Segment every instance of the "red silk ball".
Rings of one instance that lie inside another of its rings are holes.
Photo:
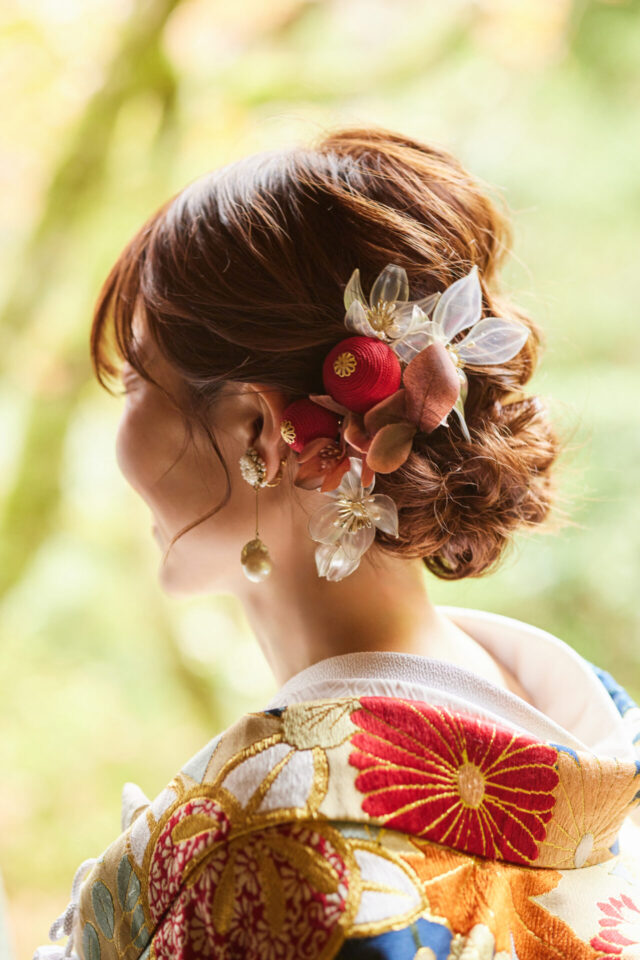
[[[401,367],[397,356],[387,344],[375,338],[356,336],[345,339],[337,344],[326,357],[323,366],[323,380],[326,391],[338,402],[353,412],[363,413],[399,389],[401,384]]]
[[[296,452],[301,452],[309,441],[322,437],[334,438],[338,432],[340,418],[337,414],[319,405],[308,399],[304,398],[293,402],[283,411],[281,422],[281,434],[286,443]]]

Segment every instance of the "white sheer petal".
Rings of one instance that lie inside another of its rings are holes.
[[[393,322],[387,331],[389,336],[393,338],[397,338],[408,332],[412,327],[414,322],[413,318],[415,308],[413,304],[396,301],[393,316]]]
[[[335,524],[339,517],[339,509],[335,501],[331,500],[330,502],[320,507],[313,513],[309,519],[308,526],[309,533],[313,540],[328,544],[334,544],[341,536],[343,531],[339,524]]]
[[[375,307],[379,300],[386,301],[408,301],[409,287],[407,274],[405,269],[394,264],[387,264],[375,280],[370,292],[369,302],[371,307]]]
[[[362,290],[360,276],[359,268],[355,268],[344,290],[344,305],[347,312],[355,300],[359,300],[365,305],[367,302]]]
[[[439,291],[412,302],[419,307],[427,316],[433,309],[438,302],[442,294]]]
[[[344,323],[348,330],[358,335],[367,336],[372,336],[374,332],[366,317],[366,314],[361,302],[358,300],[353,300],[345,316]]]
[[[400,360],[408,363],[420,352],[430,345],[435,342],[433,331],[433,325],[428,321],[430,325],[427,329],[423,329],[412,332],[399,340],[391,342],[390,345]]]
[[[464,407],[460,396],[459,396],[451,412],[456,414],[460,422],[463,434],[466,440],[470,443],[471,438],[465,418],[464,411]]]
[[[375,537],[375,525],[370,527],[363,527],[355,533],[346,533],[342,538],[341,545],[345,555],[350,562],[358,561],[363,554],[371,545]]]
[[[460,404],[464,405],[468,394],[468,379],[463,369],[458,367],[458,373],[460,381],[460,389],[459,398]]]
[[[460,380],[460,392],[455,404],[450,413],[455,413],[460,423],[465,439],[470,442],[471,439],[465,417],[464,406],[468,393],[468,379],[462,368],[458,368],[458,373]]]
[[[361,482],[362,468],[362,462],[361,458],[355,457],[350,457],[350,469],[345,473],[339,486],[334,494],[339,497],[346,497],[349,499],[356,499],[362,496],[362,486]]]
[[[359,558],[354,561],[348,560],[342,548],[339,544],[335,545],[328,545],[324,544],[317,548],[315,554],[316,566],[318,575],[332,581],[338,581],[355,571],[359,565]]]
[[[529,335],[529,329],[519,321],[493,317],[483,319],[472,329],[460,343],[454,345],[457,352],[463,362],[478,365],[489,365],[502,363],[512,358],[521,350]]]
[[[368,513],[374,521],[376,526],[383,531],[393,536],[398,536],[398,514],[396,505],[392,498],[386,495],[377,494],[373,499],[374,503],[367,505]]]
[[[436,305],[433,317],[434,322],[440,325],[448,343],[460,331],[475,324],[480,318],[482,313],[482,298],[477,265],[474,264],[468,274],[455,282],[445,289]]]

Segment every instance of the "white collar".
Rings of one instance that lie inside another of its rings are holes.
[[[392,696],[419,699],[482,716],[492,722],[506,723],[519,731],[578,750],[586,750],[602,756],[636,759],[637,754],[627,727],[601,681],[587,661],[565,642],[545,630],[511,617],[487,611],[436,604],[436,610],[462,628],[517,677],[535,705],[462,667],[438,659],[388,651],[366,651],[328,657],[300,671],[283,684],[265,709],[281,708],[292,702],[363,694]]]

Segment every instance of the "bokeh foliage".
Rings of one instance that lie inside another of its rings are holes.
[[[119,830],[120,789],[124,780],[135,780],[152,796],[214,732],[267,701],[276,686],[233,598],[167,599],[156,584],[158,552],[150,537],[148,511],[118,473],[112,448],[121,403],[100,390],[91,377],[87,340],[91,308],[100,283],[124,243],[156,205],[201,173],[251,151],[297,142],[339,123],[377,123],[443,144],[504,197],[513,213],[515,244],[503,281],[546,330],[547,350],[529,389],[544,396],[570,444],[558,477],[574,523],[553,537],[522,537],[500,572],[482,581],[428,584],[435,602],[502,612],[555,632],[640,695],[640,618],[635,593],[640,575],[640,528],[635,485],[640,458],[639,297],[640,3],[557,0],[456,0],[271,0],[7,0],[0,15],[3,99],[0,169],[3,185],[0,357],[0,497],[0,635],[2,646],[0,857],[20,958],[45,941],[48,924],[67,902],[72,875],[81,860],[102,850]]]

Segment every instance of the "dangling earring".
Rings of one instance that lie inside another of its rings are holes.
[[[272,564],[267,547],[259,537],[258,522],[258,494],[261,487],[275,487],[280,483],[286,458],[281,458],[279,471],[273,481],[265,482],[266,472],[266,462],[254,447],[249,447],[239,460],[240,469],[243,477],[256,491],[256,520],[255,537],[244,545],[241,552],[241,564],[246,577],[253,582],[259,582],[265,579],[271,574]]]

